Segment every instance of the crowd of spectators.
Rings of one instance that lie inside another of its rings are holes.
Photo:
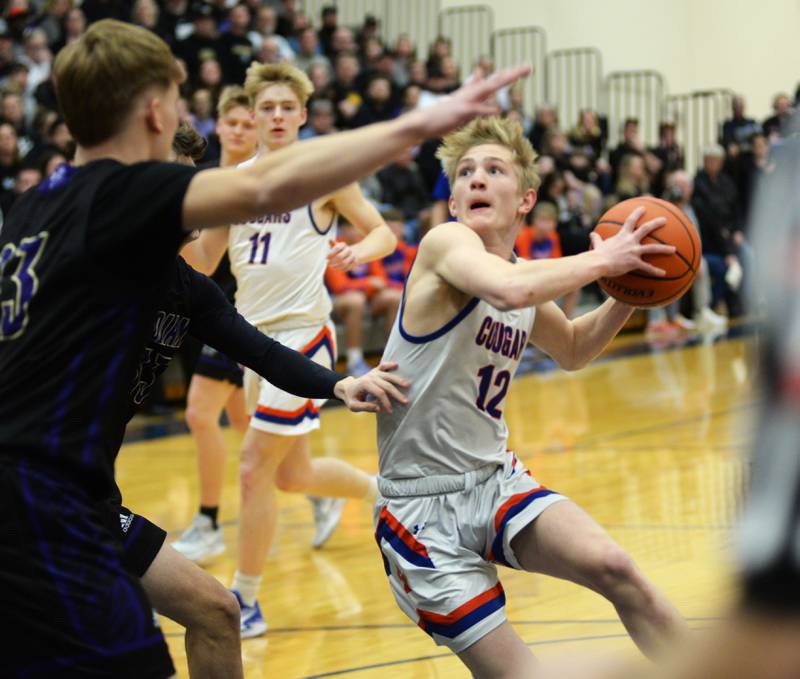
[[[249,63],[289,61],[306,71],[316,89],[309,103],[309,118],[300,136],[305,139],[392,118],[405,111],[427,106],[456,89],[471,72],[492,73],[492,58],[482,56],[475,65],[456,63],[449,39],[440,36],[429,46],[416,45],[413,36],[402,34],[389,45],[381,36],[380,20],[368,15],[359,27],[341,25],[335,5],[324,6],[319,17],[308,16],[296,0],[9,0],[0,24],[0,209],[7,213],[18,194],[39,182],[72,154],[70,134],[58,113],[51,76],[52,60],[59,50],[82,35],[90,23],[107,17],[133,22],[158,34],[168,43],[187,71],[180,102],[182,119],[190,123],[209,141],[209,162],[220,152],[215,133],[217,102],[224,85],[242,83]],[[575,121],[560,120],[555,106],[545,103],[526,111],[519,85],[496,98],[503,115],[517,119],[539,154],[538,164],[543,180],[539,193],[540,208],[533,213],[519,243],[526,257],[549,257],[578,253],[589,247],[588,233],[604,209],[618,200],[647,194],[677,198],[673,173],[687,169],[672,121],[661,122],[656,146],[644,145],[637,120],[609,121],[596,111],[583,110]],[[723,307],[731,317],[742,313],[742,279],[747,280],[747,214],[759,175],[770,171],[769,148],[786,134],[796,100],[781,93],[774,98],[774,115],[761,122],[747,116],[743,97],[735,97],[731,117],[721,126],[719,144],[704,149],[702,166],[694,175],[691,205],[696,216],[711,277],[712,308]],[[362,183],[366,195],[400,224],[404,244],[414,245],[431,225],[447,219],[449,188],[435,156],[437,140],[416,148]],[[608,125],[621,125],[621,143],[609,149]],[[576,298],[564,301],[569,314],[574,312]],[[373,291],[365,300],[382,309]],[[388,278],[383,287],[394,289]]]

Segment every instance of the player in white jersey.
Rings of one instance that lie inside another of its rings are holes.
[[[459,221],[437,226],[422,240],[383,359],[399,362],[401,374],[410,380],[409,403],[379,417],[380,497],[375,509],[376,537],[395,598],[403,611],[438,643],[453,649],[476,677],[529,677],[534,671],[534,656],[505,619],[504,598],[495,563],[567,579],[593,589],[611,601],[637,645],[652,656],[686,629],[678,613],[595,521],[569,500],[539,484],[507,447],[507,430],[503,417],[504,400],[526,342],[537,344],[566,369],[580,369],[602,350],[628,319],[634,309],[613,299],[571,322],[552,301],[603,276],[614,276],[635,269],[657,276],[664,272],[642,260],[643,255],[674,252],[670,245],[642,245],[641,240],[664,222],[656,219],[633,230],[644,211],[634,211],[618,234],[605,241],[593,236],[593,250],[573,257],[526,262],[515,259],[512,248],[525,215],[534,207],[539,180],[533,164],[535,155],[517,123],[484,117],[448,137],[439,152],[452,187],[450,210]]]
[[[330,319],[331,303],[323,282],[326,266],[342,269],[385,256],[394,250],[397,240],[376,209],[364,197],[356,183],[291,212],[264,215],[259,219],[204,234],[199,242],[215,259],[227,245],[232,270],[237,280],[236,307],[248,321],[276,339],[330,368],[336,362],[335,333]],[[239,566],[232,585],[242,605],[242,637],[262,635],[267,629],[256,598],[266,557],[274,540],[277,524],[277,489],[327,498],[315,504],[317,528],[312,544],[320,547],[335,527],[344,501],[335,498],[358,498],[373,503],[378,491],[373,477],[336,458],[311,458],[308,434],[319,427],[320,401],[301,399],[280,390],[246,370],[245,393],[252,418],[242,446]],[[259,138],[258,158],[294,143],[306,118],[305,104],[314,87],[302,71],[288,64],[254,64],[248,71],[245,87],[253,102]],[[364,234],[364,239],[354,246],[334,242],[336,217],[339,213]]]

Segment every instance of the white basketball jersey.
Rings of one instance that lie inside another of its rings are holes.
[[[335,216],[329,224],[316,225],[310,205],[280,214],[268,214],[246,223],[232,225],[229,230],[228,250],[232,271],[237,281],[236,308],[250,323],[259,326],[266,325],[268,330],[282,330],[323,325],[328,321],[332,305],[324,283],[324,275],[327,264],[326,256],[330,250],[329,239],[336,237]]]
[[[403,327],[405,297],[391,333],[382,359],[399,363],[398,373],[410,381],[408,406],[393,405],[393,414],[378,414],[378,436],[380,476],[393,480],[424,477],[429,475],[466,473],[495,461],[502,465],[506,456],[508,432],[502,413],[506,394],[518,366],[535,318],[535,308],[501,311],[475,297],[452,319],[437,331],[423,336],[411,336]]]

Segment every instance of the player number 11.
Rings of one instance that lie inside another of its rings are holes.
[[[255,234],[249,238],[251,245],[251,250],[249,260],[249,264],[258,263],[263,265],[267,264],[271,235],[269,232],[264,234]],[[256,262],[259,247],[259,243],[261,243],[263,249],[261,254],[260,261]]]

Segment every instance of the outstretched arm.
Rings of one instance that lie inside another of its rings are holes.
[[[635,269],[654,275],[664,275],[664,271],[643,260],[644,255],[671,254],[676,250],[672,245],[642,244],[644,238],[666,222],[663,218],[654,219],[636,228],[637,222],[645,211],[639,207],[629,217],[616,235],[605,240],[592,233],[593,250],[578,255],[556,259],[511,262],[486,251],[482,241],[474,231],[459,223],[443,224],[432,230],[422,241],[418,257],[422,258],[426,268],[432,270],[449,284],[467,294],[479,297],[501,310],[535,306],[554,300],[603,276],[617,276]]]
[[[351,411],[377,412],[383,410],[391,412],[391,400],[401,403],[408,402],[398,389],[407,387],[409,382],[391,373],[398,367],[393,363],[383,363],[359,379],[345,376],[321,366],[300,353],[283,345],[262,333],[244,319],[228,301],[217,286],[205,276],[189,269],[186,273],[190,278],[192,318],[189,330],[194,337],[249,368],[282,390],[306,398],[337,398],[343,401]]]
[[[389,162],[403,150],[428,138],[438,137],[462,125],[475,116],[494,113],[494,106],[485,102],[496,91],[527,75],[530,71],[529,65],[501,71],[488,79],[475,79],[445,100],[423,111],[415,111],[388,122],[370,125],[360,129],[314,139],[268,154],[246,168],[224,168],[207,170],[199,173],[192,179],[183,201],[183,225],[185,230],[242,222],[267,213],[285,212],[306,204],[353,182]]]

